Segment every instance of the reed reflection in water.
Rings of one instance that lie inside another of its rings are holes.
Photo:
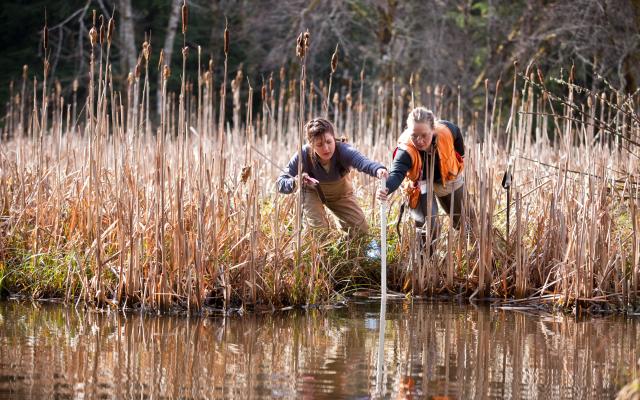
[[[377,398],[376,371],[380,304],[375,302],[352,302],[342,309],[279,312],[275,314],[220,318],[161,317],[78,311],[56,305],[10,302],[0,303],[0,398],[154,398]],[[452,399],[497,398],[533,399],[570,398],[612,398],[620,387],[631,379],[637,358],[638,321],[617,317],[593,318],[577,322],[569,316],[539,316],[446,303],[405,303],[390,301],[387,305],[381,394],[386,398],[427,398],[439,396]]]

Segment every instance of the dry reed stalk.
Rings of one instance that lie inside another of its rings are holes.
[[[197,50],[197,64],[198,68],[197,77],[197,92],[198,90],[196,113],[197,113],[196,120],[196,129],[200,134],[204,134],[204,130],[203,128],[204,124],[203,119],[204,119],[203,96],[203,85],[201,65],[201,57],[202,51],[201,46],[198,45]],[[186,114],[189,115],[189,113]]]
[[[411,98],[410,105],[410,109],[414,109],[416,107],[415,104],[415,97],[414,92],[415,94],[414,87],[414,73],[411,73],[409,81],[410,92]],[[458,103],[460,102],[458,99]]]
[[[300,178],[302,174],[303,157],[302,148],[304,140],[304,132],[303,128],[304,124],[305,101],[306,67],[306,54],[309,47],[310,39],[310,35],[308,31],[299,35],[297,39],[296,54],[300,60],[301,67],[300,76],[300,81],[298,125],[298,169],[297,173],[298,179],[298,190],[296,214],[296,259],[295,263],[297,272],[302,266],[301,262],[302,244],[302,210],[303,198],[302,181]]]
[[[494,138],[493,140],[495,126],[496,114],[497,101],[498,101],[501,82],[500,79],[498,79],[495,86],[495,89],[491,114],[489,129],[489,139],[487,144],[491,152],[494,154],[497,152],[497,149],[494,149]]]
[[[343,131],[344,135],[349,138],[349,137],[353,138],[354,133],[353,120],[353,99],[351,93],[351,79],[350,81],[349,88],[346,94],[345,99],[345,114]]]
[[[451,194],[449,214],[450,218],[450,221],[448,229],[447,246],[446,258],[447,262],[446,281],[446,288],[449,290],[453,290],[453,285],[455,270],[454,262],[453,258],[455,251],[453,244],[453,223],[452,219],[454,215],[455,192],[454,190]],[[461,219],[461,224],[464,225],[464,219]]]
[[[515,294],[516,298],[523,298],[526,294],[526,279],[527,275],[524,269],[525,269],[523,257],[522,244],[523,231],[522,230],[522,199],[521,194],[517,191],[515,200],[516,206],[516,255],[515,266],[516,264]]]
[[[142,100],[140,106],[140,118],[144,118],[144,128],[142,137],[143,137],[144,142],[149,142],[151,135],[151,126],[149,113],[150,107],[150,102],[149,97],[150,93],[149,74],[149,62],[151,55],[151,48],[150,37],[148,38],[145,32],[145,40],[142,47],[142,56],[144,60],[144,66],[145,74],[142,92]],[[162,48],[161,50],[159,59],[162,59]],[[159,62],[158,68],[159,72],[161,66]]]
[[[377,108],[376,106],[377,116],[376,123],[373,137],[372,138],[372,145],[381,142],[383,132],[385,132],[386,106],[386,86],[379,85],[377,92]]]
[[[330,73],[327,93],[326,95],[323,109],[324,113],[323,113],[325,118],[328,118],[329,111],[329,102],[331,98],[331,91],[333,76],[337,70],[338,62],[338,48],[339,44],[337,44],[331,58],[330,63]],[[338,121],[337,117],[334,121]]]
[[[232,97],[233,104],[232,123],[233,121],[232,130],[232,140],[236,140],[240,135],[241,123],[240,119],[241,113],[241,99],[240,95],[243,78],[243,74],[241,70],[237,70],[235,79],[231,81]]]
[[[271,139],[276,138],[277,132],[276,107],[276,99],[275,82],[273,78],[273,73],[271,73],[269,80],[268,95],[270,103],[268,106],[267,110],[269,118],[268,127],[266,130],[266,137]]]
[[[223,35],[223,48],[225,57],[224,62],[223,82],[220,91],[220,111],[218,129],[218,138],[217,142],[219,147],[218,158],[215,168],[215,172],[219,177],[218,189],[222,190],[224,181],[223,180],[225,169],[225,158],[223,157],[225,145],[225,123],[226,119],[225,114],[226,92],[228,69],[228,58],[230,42],[230,36],[227,23],[225,20],[225,29]],[[224,268],[222,272],[222,280],[224,304],[225,311],[230,300],[231,287],[229,285],[229,281],[228,268]],[[213,223],[213,231],[217,232],[219,209],[224,205],[219,196],[215,196]],[[220,266],[218,262],[218,250],[217,235],[214,235],[213,246],[214,268],[215,272],[214,279],[220,272]]]
[[[357,128],[358,136],[354,135],[354,140],[358,139],[361,140],[364,138],[364,66],[360,72],[360,88],[358,98],[357,108],[358,118],[358,130]]]
[[[20,95],[19,120],[19,136],[26,138],[27,136],[27,130],[25,126],[25,115],[26,109],[25,111],[26,98],[27,92],[26,92],[28,77],[28,66],[24,64],[23,68],[22,79],[22,83]]]
[[[252,111],[253,97],[253,89],[248,81],[247,115],[246,113],[246,149],[245,164],[241,181],[245,183],[249,180],[250,191],[247,200],[247,214],[251,220],[250,229],[250,249],[249,272],[250,300],[252,304],[256,304],[257,300],[256,281],[256,261],[257,257],[256,252],[256,220],[259,219],[257,212],[258,207],[256,202],[257,196],[257,181],[251,171],[258,166],[253,163],[251,148],[255,141],[253,130],[253,115]]]

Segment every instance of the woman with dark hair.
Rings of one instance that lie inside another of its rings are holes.
[[[351,146],[341,141],[336,141],[334,126],[325,118],[316,118],[309,121],[305,126],[308,143],[303,146],[302,153],[302,168],[303,212],[310,227],[315,228],[329,228],[329,222],[325,209],[325,205],[337,217],[343,230],[349,232],[352,236],[356,234],[366,234],[369,228],[363,212],[355,198],[349,172],[352,167],[371,176],[381,178],[388,176],[387,170],[382,164],[368,159]],[[278,191],[285,194],[292,193],[296,188],[298,180],[294,179],[298,173],[298,154],[296,153],[289,162],[286,173],[279,176],[276,183]]]

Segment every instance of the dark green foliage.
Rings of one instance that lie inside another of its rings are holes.
[[[190,82],[197,82],[197,47],[202,46],[202,66],[206,69],[209,59],[213,58],[216,87],[222,80],[224,54],[221,37],[227,20],[231,36],[228,70],[231,79],[239,68],[255,90],[273,73],[277,83],[280,68],[284,66],[290,77],[300,74],[294,51],[296,35],[307,29],[311,32],[310,56],[306,60],[308,77],[316,82],[327,79],[330,71],[330,57],[337,43],[340,47],[340,65],[333,79],[335,90],[346,96],[344,88],[351,80],[356,88],[363,67],[368,84],[365,97],[375,95],[377,83],[391,85],[394,76],[397,88],[408,87],[409,76],[419,74],[422,88],[415,93],[418,101],[426,85],[444,85],[454,92],[460,84],[464,112],[470,114],[484,107],[484,80],[489,79],[491,88],[499,78],[508,98],[513,74],[513,61],[518,59],[520,73],[531,62],[540,67],[547,78],[560,76],[560,69],[576,65],[576,83],[591,88],[606,87],[598,75],[627,93],[635,92],[640,78],[640,5],[630,0],[593,2],[589,0],[563,1],[452,0],[444,2],[351,0],[342,2],[293,0],[236,1],[219,2],[189,1],[189,27],[185,42],[178,24],[172,56],[169,91],[177,91],[181,82],[182,48],[185,43],[190,49],[186,75]],[[88,4],[80,0],[61,1],[25,0],[0,4],[0,101],[4,105],[8,99],[9,82],[13,80],[16,94],[21,85],[22,65],[29,65],[31,80],[35,74],[41,81],[43,56],[41,33],[47,8],[53,83],[57,78],[68,96],[73,78],[87,76],[90,45],[86,36],[91,24],[91,10],[108,15],[115,9],[116,26],[120,26],[119,0],[90,1],[82,19],[76,13]],[[150,65],[152,97],[156,94],[158,56],[164,43],[171,7],[170,0],[132,0],[136,48],[139,52],[146,33],[150,33],[153,50]],[[123,70],[119,62],[123,48],[117,27],[112,54],[114,80],[124,88],[128,70]]]

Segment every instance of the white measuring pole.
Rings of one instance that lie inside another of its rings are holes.
[[[387,201],[380,200],[380,230],[381,234],[380,247],[381,271],[381,296],[382,302],[386,302],[387,296],[387,237],[386,233],[387,225]],[[380,183],[383,190],[386,186],[386,178],[381,178]]]
[[[387,201],[380,201],[380,223],[381,233],[380,248],[381,270],[381,297],[380,312],[379,329],[378,352],[376,378],[376,392],[380,398],[384,398],[384,383],[383,376],[384,354],[384,342],[386,319],[387,281],[386,267],[387,255],[387,243],[386,232],[387,220],[386,216],[387,208]],[[386,178],[382,178],[380,184],[383,189],[386,187]]]

